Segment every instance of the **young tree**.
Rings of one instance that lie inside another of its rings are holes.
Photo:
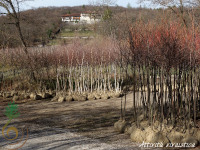
[[[108,20],[112,18],[112,12],[108,7],[104,12],[103,18],[104,20]]]
[[[22,32],[20,16],[20,5],[23,1],[24,2],[29,0],[0,0],[0,9],[2,9],[8,16],[9,18],[10,16],[11,22],[10,24],[14,24],[14,26],[15,26],[20,40],[24,48],[23,49],[23,50],[27,57],[27,61],[30,68],[30,79],[36,81],[34,70],[34,67],[32,63],[32,60],[28,52],[28,47]]]
[[[128,9],[132,8],[132,7],[130,3],[128,3],[127,6]]]
[[[24,37],[22,33],[20,18],[20,4],[25,1],[23,0],[24,1],[16,0],[0,0],[0,8],[3,12],[4,13],[8,15],[12,21],[11,24],[14,24],[18,33],[20,40],[24,48],[24,52],[27,54],[28,54],[27,47],[27,45],[25,41]]]

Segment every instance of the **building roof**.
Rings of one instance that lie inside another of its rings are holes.
[[[64,17],[73,17],[71,16],[76,17],[80,17],[82,13],[83,14],[98,14],[96,12],[92,11],[84,11],[86,12],[79,13],[65,14],[61,16]]]

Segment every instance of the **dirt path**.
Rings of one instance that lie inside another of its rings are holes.
[[[100,100],[79,102],[68,102],[62,103],[46,101],[17,101],[20,113],[20,117],[11,121],[9,127],[13,126],[20,129],[26,126],[28,129],[28,139],[24,146],[20,149],[25,150],[45,150],[49,149],[56,150],[86,150],[90,149],[95,150],[140,150],[139,145],[132,142],[129,135],[121,134],[117,133],[114,129],[113,124],[118,120],[120,115],[120,111],[121,99]],[[4,114],[4,110],[7,105],[11,100],[4,100],[0,99],[0,120],[0,128],[1,130],[8,120],[7,119]],[[20,142],[18,145],[8,146],[14,141],[7,141],[0,133],[0,149],[5,150],[3,149],[15,148],[21,145],[24,142]],[[131,116],[132,98],[132,94],[127,95],[127,116]],[[18,138],[22,136],[22,135],[19,129],[19,134]],[[10,137],[14,137],[14,133],[11,133]],[[194,150],[200,149],[198,148],[192,149]],[[25,135],[23,139],[25,139]],[[17,140],[13,142],[17,142]]]
[[[18,128],[27,126],[29,133],[29,137],[26,143],[21,149],[82,149],[80,150],[89,149],[97,149],[95,150],[104,149],[139,149],[137,145],[133,143],[128,135],[120,134],[115,131],[113,127],[114,123],[119,119],[120,107],[121,99],[100,100],[79,102],[69,102],[61,103],[46,101],[29,101],[25,103],[23,101],[19,101],[18,104],[20,113],[20,117],[18,119],[12,120],[11,125]],[[1,134],[0,137],[0,144],[3,149],[16,147],[22,143],[12,146],[7,146],[10,142],[5,140]],[[7,118],[3,115],[3,111],[1,111],[0,116],[1,120],[0,125],[1,129],[6,124]],[[1,100],[0,110],[4,110],[9,100]],[[131,95],[129,95],[128,98],[127,108],[130,109],[132,105]]]

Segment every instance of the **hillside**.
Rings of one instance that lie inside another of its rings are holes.
[[[133,8],[129,9],[122,7],[118,7],[120,6],[106,8],[102,7],[92,6],[88,6],[82,7],[84,6],[69,7],[65,7],[52,7],[33,9],[24,11],[20,13],[21,17],[20,19],[22,31],[26,41],[27,45],[30,46],[41,45],[39,44],[45,45],[52,42],[52,38],[56,38],[58,36],[54,34],[60,29],[63,31],[62,34],[66,34],[65,30],[66,28],[66,24],[62,23],[60,16],[64,14],[71,13],[77,13],[85,11],[96,11],[104,16],[105,15],[111,15],[113,19],[109,21],[109,20],[104,21],[99,27],[94,27],[96,32],[99,34],[106,34],[110,35],[110,33],[106,33],[109,28],[114,25],[118,27],[120,18],[120,22],[124,23],[127,16],[130,21],[134,21],[138,19],[142,15],[144,20],[154,19],[159,16],[159,10],[155,10],[143,8]],[[0,16],[0,30],[2,34],[0,34],[0,48],[7,47],[18,47],[21,43],[15,31],[16,30],[10,18],[5,16]],[[106,10],[109,10],[110,14],[106,14]],[[115,22],[112,26],[111,22]],[[126,16],[124,15],[126,11]],[[60,43],[59,41],[55,43]]]

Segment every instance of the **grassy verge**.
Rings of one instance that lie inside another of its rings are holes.
[[[89,31],[91,30],[85,31],[67,31],[63,30],[65,31],[61,32],[60,36],[63,37],[77,37],[75,36],[82,37],[86,37],[95,36],[95,35],[94,31]]]

